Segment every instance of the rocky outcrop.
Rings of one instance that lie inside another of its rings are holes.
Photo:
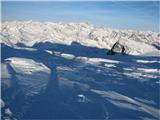
[[[125,46],[121,44],[118,42],[116,42],[111,49],[112,50],[109,50],[107,54],[109,55],[113,55],[117,53],[123,54],[124,55],[126,50]]]
[[[159,50],[160,50],[160,42],[154,42],[152,45]]]

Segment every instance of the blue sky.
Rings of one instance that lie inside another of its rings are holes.
[[[159,6],[160,8],[159,2],[154,1],[150,2],[145,1],[147,2],[141,1],[142,2],[135,1],[129,2],[119,2],[117,1],[113,2],[109,1],[97,2],[82,2],[84,1],[78,2],[55,2],[51,1],[46,2],[42,1],[37,2],[33,1],[23,2],[13,2],[9,1],[7,2],[2,2],[2,21],[23,20],[43,21],[64,22],[88,22],[99,26],[103,26],[115,28],[125,28],[129,29],[146,30],[158,31],[159,25]]]

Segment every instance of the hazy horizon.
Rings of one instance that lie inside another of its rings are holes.
[[[16,2],[6,1],[2,1],[2,15],[1,20],[4,21],[12,21],[17,20],[26,21],[28,20],[48,22],[88,22],[95,25],[114,28],[123,29],[146,30],[158,32],[159,30],[159,3],[158,1],[146,2],[140,1],[142,2],[113,2],[109,1],[93,2],[83,2],[85,1],[77,2],[63,2],[47,1],[49,2],[41,1],[37,2],[33,1],[23,2],[18,1]]]

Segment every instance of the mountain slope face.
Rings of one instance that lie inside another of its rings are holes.
[[[126,52],[127,54],[138,55],[147,53],[151,51],[157,52],[157,45],[159,48],[160,42],[160,36],[158,33],[152,32],[148,32],[129,30],[120,30],[107,28],[99,27],[94,26],[87,23],[67,23],[61,23],[43,22],[45,23],[29,21],[22,22],[18,21],[13,21],[15,22],[6,22],[2,23],[2,27],[1,34],[2,42],[13,45],[14,44],[19,43],[23,43],[30,46],[38,42],[42,42],[47,41],[55,43],[71,44],[71,42],[75,41],[83,45],[88,46],[92,46],[100,48],[111,49],[114,44],[118,41],[125,46],[126,46],[127,51]]]
[[[159,93],[160,75],[159,71],[160,59],[159,55],[158,42],[158,33],[141,32],[146,36],[150,33],[152,39],[146,38],[148,40],[141,39],[138,32],[125,30],[113,30],[105,28],[97,28],[91,25],[82,23],[78,24],[46,23],[27,21],[29,22],[6,22],[2,24],[3,28],[1,32],[2,41],[1,46],[1,69],[2,73],[1,78],[2,94],[1,101],[2,119],[143,119],[160,119],[160,100]],[[126,50],[126,55],[117,54],[113,55],[107,55],[108,52],[118,40],[118,45],[123,45]],[[118,36],[122,31],[128,35],[122,38],[114,37],[112,38],[111,34],[117,32]],[[130,39],[133,33],[141,40]],[[107,36],[104,41],[102,43],[103,36]],[[96,33],[92,33],[95,29]],[[102,37],[94,37],[98,35]]]

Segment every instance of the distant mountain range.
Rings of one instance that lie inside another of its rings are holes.
[[[140,55],[150,53],[158,53],[157,49],[160,48],[160,34],[155,32],[147,31],[124,30],[121,30],[95,26],[88,23],[60,23],[44,22],[22,21],[15,21],[11,22],[3,22],[2,24],[1,37],[2,41],[0,41],[9,45],[14,45],[18,43],[21,43],[30,46],[34,45],[35,43],[44,42],[48,41],[54,43],[71,44],[73,40],[74,41],[86,46],[92,46],[100,48],[111,49],[112,47],[117,41],[125,46],[126,46],[127,50],[126,52],[127,54],[136,55]]]

